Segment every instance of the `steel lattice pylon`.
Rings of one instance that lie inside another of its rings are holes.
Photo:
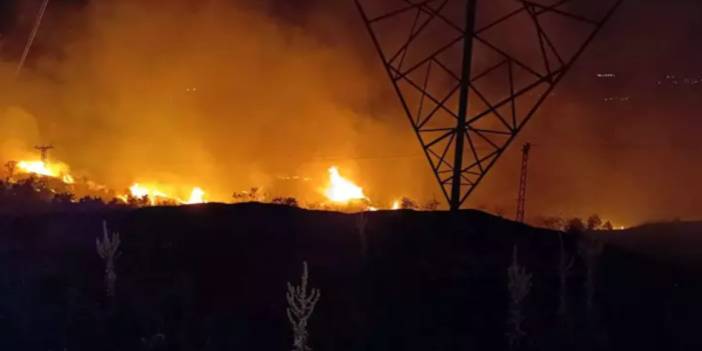
[[[472,0],[354,0],[360,12],[391,81],[451,209],[457,210],[473,192],[500,157],[624,0],[564,0],[554,1]]]

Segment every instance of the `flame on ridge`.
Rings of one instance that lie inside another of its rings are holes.
[[[351,181],[341,176],[337,167],[334,166],[328,169],[329,175],[329,185],[324,191],[324,195],[332,202],[339,204],[346,204],[355,200],[363,200],[368,199],[364,193],[362,188]]]

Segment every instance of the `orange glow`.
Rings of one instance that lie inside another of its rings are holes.
[[[391,208],[393,210],[397,210],[401,209],[401,202],[400,200],[397,200],[393,201]]]
[[[363,189],[351,181],[341,176],[337,167],[332,167],[328,169],[329,175],[329,184],[324,193],[327,198],[331,201],[338,204],[345,204],[355,200],[363,200],[367,199],[363,191]]]
[[[150,192],[147,188],[137,183],[134,183],[129,189],[132,196],[136,198],[143,198],[147,196],[149,196]]]
[[[50,168],[45,162],[41,161],[21,161],[17,163],[18,169],[23,172],[31,174],[47,176],[52,177],[57,177],[59,173],[55,170]]]
[[[62,163],[53,163],[41,161],[30,161],[25,160],[17,162],[17,169],[20,173],[36,175],[61,179],[65,184],[74,184],[75,180],[68,172],[69,167]]]
[[[137,183],[135,183],[129,188],[131,196],[137,199],[142,199],[147,198],[152,206],[160,202],[171,200],[173,199],[165,193],[154,186],[147,186]]]
[[[200,188],[196,187],[192,190],[190,198],[187,202],[187,204],[200,204],[205,202],[204,197],[206,195],[204,191]]]
[[[171,186],[151,185],[146,185],[139,183],[134,183],[129,189],[131,197],[137,199],[142,199],[147,198],[151,206],[167,203],[182,204],[196,204],[205,203],[205,192],[202,188],[198,187],[193,188],[187,201],[182,200],[182,199],[163,190],[165,188],[171,189],[175,188]],[[119,196],[123,201],[127,202],[129,196]]]

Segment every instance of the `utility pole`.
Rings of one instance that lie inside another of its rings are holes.
[[[48,158],[48,151],[49,151],[55,148],[51,145],[38,145],[40,146],[35,146],[35,149],[41,152],[41,161],[45,163],[47,162]]]
[[[529,155],[531,147],[531,143],[526,143],[522,149],[522,162],[520,178],[519,189],[517,204],[517,208],[516,221],[522,223],[524,222],[525,216],[526,194],[527,186],[527,179],[528,165]]]

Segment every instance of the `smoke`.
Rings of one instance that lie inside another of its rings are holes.
[[[33,60],[17,81],[8,74],[4,86],[14,93],[6,105],[13,106],[2,118],[13,128],[3,128],[1,133],[17,145],[3,150],[18,158],[15,149],[25,150],[34,143],[51,142],[57,146],[54,156],[69,163],[74,170],[116,188],[125,188],[133,182],[156,182],[204,186],[216,199],[227,200],[232,192],[254,186],[282,186],[281,192],[290,190],[278,178],[293,176],[312,177],[316,188],[326,175],[326,169],[335,161],[357,176],[365,178],[351,159],[358,155],[371,155],[379,139],[398,139],[394,123],[387,124],[373,112],[373,96],[380,96],[377,71],[367,69],[366,64],[342,36],[336,43],[310,33],[303,24],[275,17],[269,6],[221,2],[170,1],[167,6],[157,1],[112,1],[94,3],[68,11],[50,13],[38,39]],[[8,72],[14,62],[7,62]]]
[[[40,138],[39,130],[35,118],[24,110],[16,107],[9,107],[0,113],[0,130],[2,130],[2,138],[0,142],[0,154],[5,159],[18,156],[27,157],[27,151],[33,148],[35,142],[39,142]]]
[[[369,197],[385,205],[404,195],[423,200],[442,197],[382,69],[351,1],[167,1],[54,1],[50,7],[26,68],[17,80],[12,74],[36,4],[27,1],[13,7],[16,12],[2,48],[4,61],[0,66],[0,159],[26,158],[37,143],[54,143],[51,156],[69,164],[73,172],[120,190],[135,182],[202,186],[214,200],[229,200],[232,192],[259,185],[274,195],[293,195],[304,201],[319,199],[327,168],[334,164],[363,187]],[[692,140],[682,121],[690,121],[692,107],[651,106],[652,96],[630,92],[643,81],[652,85],[680,55],[665,55],[655,47],[663,42],[672,53],[693,41],[692,20],[681,29],[671,24],[688,23],[671,15],[669,28],[660,24],[641,41],[643,27],[635,23],[651,23],[661,5],[654,1],[645,1],[634,16],[619,15],[534,120],[516,142],[534,141],[530,179],[528,214],[586,215],[593,211],[626,225],[656,217],[693,216],[698,214],[690,192],[670,187],[675,173],[690,181],[699,174],[699,155],[690,149],[612,149],[608,144],[667,143],[682,131],[685,140]],[[504,209],[508,217],[514,208],[519,168],[519,147],[512,147],[481,186],[468,205]],[[618,95],[632,95],[637,105],[626,110],[599,103],[608,89]],[[593,77],[599,71],[616,71],[621,79],[615,88],[603,88]],[[668,12],[697,13],[688,2],[679,1]],[[671,172],[651,171],[650,164],[660,164]],[[655,56],[650,62],[631,61],[645,54]],[[674,110],[678,122],[662,118]]]

